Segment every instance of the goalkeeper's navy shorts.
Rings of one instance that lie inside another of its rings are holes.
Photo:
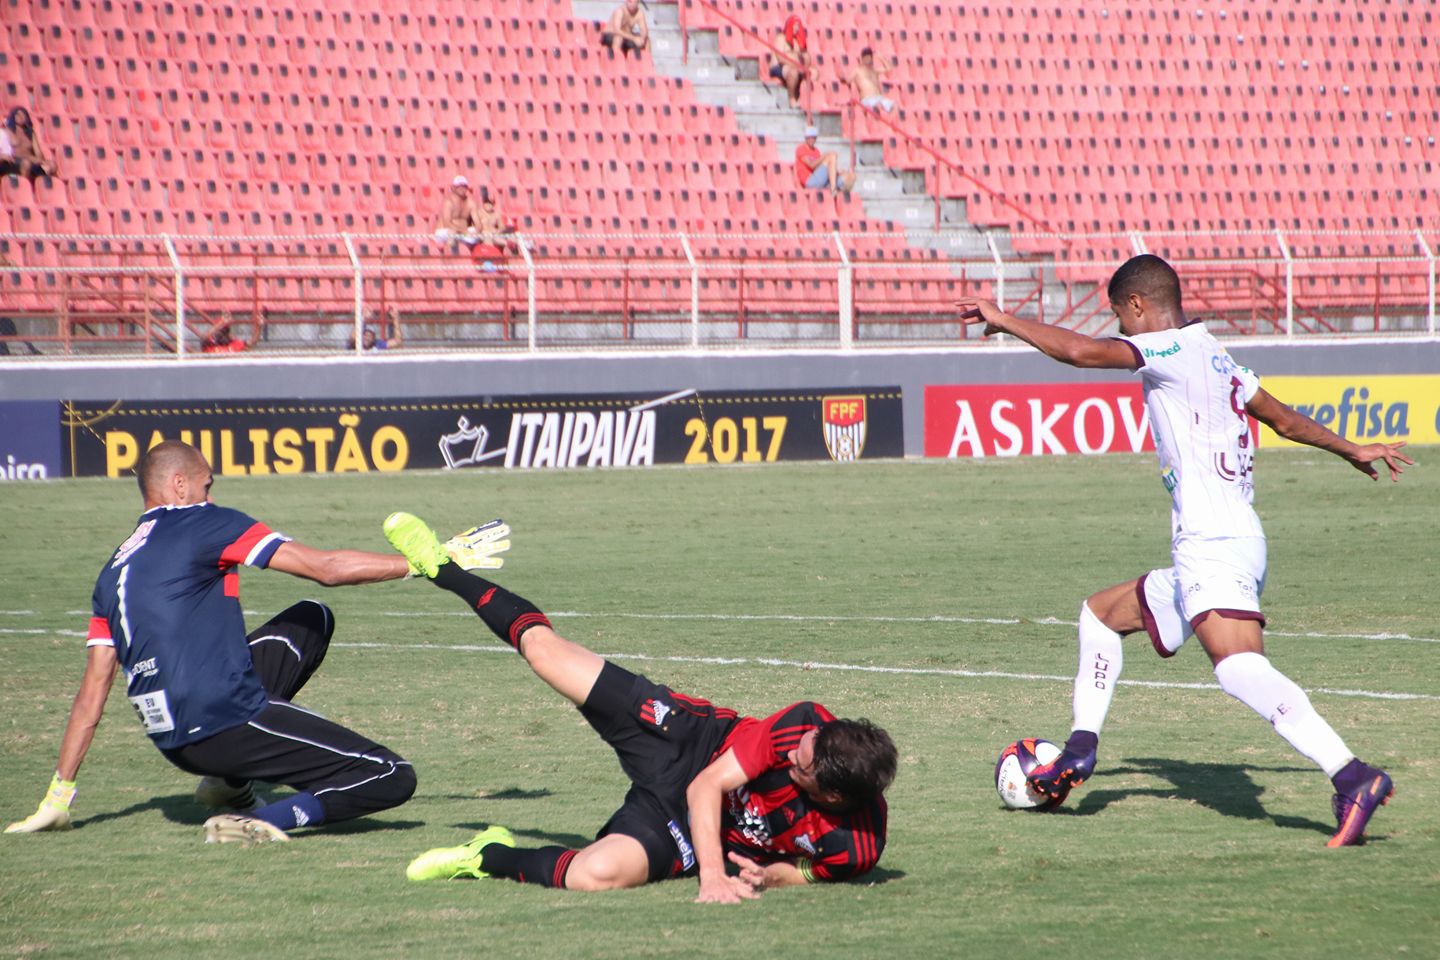
[[[269,697],[266,707],[251,720],[191,744],[161,752],[180,769],[198,775],[223,777],[231,781],[255,780],[283,784],[315,795],[324,809],[327,822],[349,819],[397,806],[412,796],[417,782],[411,765],[389,749],[353,731],[289,702],[324,660],[333,628],[333,616],[325,604],[302,600],[248,635],[252,660]]]
[[[686,792],[691,781],[709,764],[738,719],[735,711],[678,693],[607,661],[580,712],[615,752],[632,785],[623,803],[597,834],[597,839],[614,833],[629,836],[641,843],[648,855],[650,882],[696,872],[697,867],[689,834]]]

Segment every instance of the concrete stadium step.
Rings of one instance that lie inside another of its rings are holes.
[[[782,87],[760,82],[754,58],[729,59],[719,53],[718,33],[712,30],[690,31],[688,57],[679,27],[678,5],[667,3],[648,4],[653,66],[657,74],[684,79],[691,87],[698,102],[723,107],[732,114],[739,129],[773,143],[777,162],[789,166],[808,124],[804,114],[790,107]],[[855,146],[856,196],[862,201],[867,218],[890,222],[905,231],[907,243],[917,249],[935,250],[968,262],[993,258],[990,236],[1003,257],[1013,254],[1007,231],[983,229],[967,221],[963,200],[942,198],[939,230],[935,229],[936,198],[924,192],[924,176],[885,167],[880,143],[862,143]],[[853,145],[841,136],[842,118],[838,112],[817,113],[816,126],[822,131],[816,146],[823,152],[836,152],[843,168],[849,169]],[[600,22],[608,18],[620,0],[571,0],[576,16]],[[1006,264],[1002,273],[1016,279],[1031,275],[1027,268]]]

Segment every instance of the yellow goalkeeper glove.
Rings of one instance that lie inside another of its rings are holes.
[[[57,771],[53,777],[46,795],[39,805],[35,813],[24,820],[9,824],[5,829],[5,833],[29,833],[49,830],[66,829],[71,828],[70,805],[75,796],[77,788],[75,781],[62,780]]]
[[[476,569],[497,570],[503,567],[504,559],[501,555],[511,547],[509,537],[512,529],[502,520],[496,519],[458,534],[444,543],[444,549],[461,568],[468,571]]]

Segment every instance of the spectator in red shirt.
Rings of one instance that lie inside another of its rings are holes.
[[[421,521],[403,513],[386,520],[386,534],[417,570],[464,600],[495,634],[518,650],[538,677],[575,704],[596,732],[614,749],[633,786],[594,842],[578,850],[555,846],[518,850],[508,830],[492,826],[462,846],[429,850],[411,862],[406,874],[413,880],[500,877],[565,889],[597,890],[633,887],[673,877],[698,875],[700,902],[736,902],[757,897],[765,888],[843,880],[862,875],[876,865],[885,845],[887,821],[884,793],[896,774],[897,751],[887,733],[865,720],[839,720],[817,702],[801,701],[761,721],[677,692],[624,669],[557,634],[544,614],[528,601],[460,568]]]
[[[819,75],[808,48],[808,34],[799,16],[791,14],[786,20],[781,31],[773,41],[773,47],[784,56],[773,63],[770,69],[770,75],[783,83],[789,95],[789,103],[792,108],[801,107],[800,92],[801,86],[807,79],[813,82]]]
[[[209,354],[237,353],[246,351],[249,346],[244,340],[232,337],[229,321],[216,328],[202,341],[201,348],[202,353]]]
[[[795,171],[798,184],[804,189],[822,190],[831,189],[848,192],[853,188],[855,177],[853,170],[841,174],[838,169],[838,158],[835,152],[821,153],[816,144],[819,132],[815,126],[806,128],[804,141],[795,151]]]

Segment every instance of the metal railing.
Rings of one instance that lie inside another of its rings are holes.
[[[266,237],[7,235],[32,262],[0,266],[0,314],[17,325],[0,343],[44,344],[58,354],[109,352],[185,356],[215,345],[222,332],[273,349],[364,352],[364,329],[379,324],[382,339],[401,334],[408,345],[536,350],[556,346],[635,345],[689,348],[823,343],[845,349],[896,343],[954,343],[974,335],[956,318],[952,303],[962,297],[987,297],[1020,314],[1092,334],[1104,333],[1112,322],[1102,288],[1114,268],[1134,253],[1159,252],[1180,269],[1188,311],[1228,335],[1302,336],[1392,332],[1436,336],[1437,238],[1417,232],[1321,233],[1024,234],[1025,253],[1010,248],[1020,237],[987,236],[983,254],[950,257],[904,244],[924,238],[912,233],[516,235],[513,251],[438,245],[430,236],[354,234]],[[1242,247],[1252,255],[1221,258],[1198,251]]]

